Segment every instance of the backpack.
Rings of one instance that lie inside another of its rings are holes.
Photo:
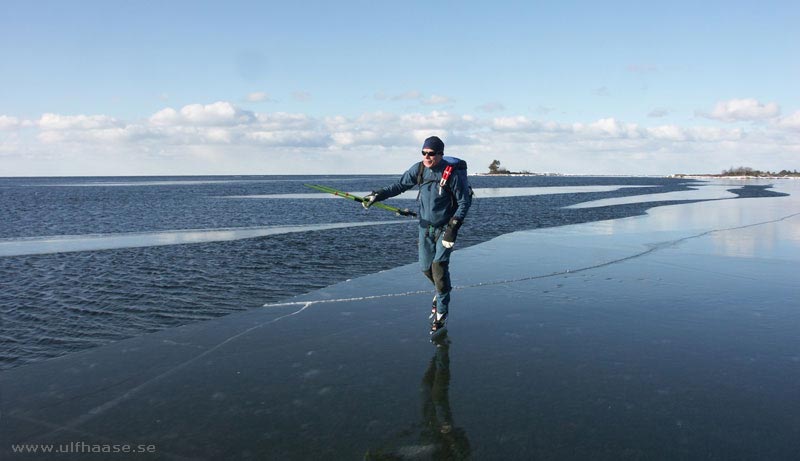
[[[455,199],[455,194],[448,185],[449,179],[453,174],[458,175],[459,181],[466,185],[470,197],[474,196],[473,190],[469,182],[467,172],[467,162],[456,157],[444,156],[442,160],[447,165],[444,170],[439,186],[449,191],[454,201]],[[422,176],[423,178],[424,167],[423,162],[419,162],[417,176],[417,184],[421,190],[423,183]],[[426,184],[433,181],[429,181],[424,184]],[[419,191],[418,195],[417,199],[419,199]]]

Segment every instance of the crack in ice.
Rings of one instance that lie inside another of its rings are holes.
[[[216,351],[231,342],[255,330],[277,322],[285,318],[297,315],[310,307],[312,303],[304,303],[303,307],[295,311],[258,324],[233,335],[218,343],[212,347],[202,352],[158,375],[153,377],[134,387],[128,390],[124,393],[93,408],[81,416],[72,420],[43,436],[42,439],[46,439],[58,432],[64,430],[71,430],[113,408],[132,397],[137,393],[148,386],[169,376],[202,358]]]

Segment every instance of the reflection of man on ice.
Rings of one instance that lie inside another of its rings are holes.
[[[424,420],[423,437],[427,436],[436,447],[433,453],[433,459],[447,459],[460,460],[469,458],[470,451],[469,444],[464,429],[454,427],[449,400],[450,369],[449,364],[449,343],[445,341],[437,344],[436,351],[423,378],[421,388],[423,420]]]
[[[449,366],[449,342],[445,339],[435,342],[436,350],[423,377],[421,384],[422,421],[418,443],[414,445],[408,445],[387,451],[368,451],[364,460],[403,460],[407,459],[454,460],[463,460],[470,459],[471,450],[464,429],[455,427],[453,421],[449,400],[450,371]]]

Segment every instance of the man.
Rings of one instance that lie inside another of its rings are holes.
[[[436,292],[433,302],[431,313],[432,322],[431,333],[443,329],[447,318],[451,287],[449,271],[449,259],[460,228],[471,204],[471,196],[468,184],[456,174],[451,174],[443,181],[443,176],[449,163],[443,160],[445,143],[435,135],[424,140],[422,151],[423,158],[421,163],[416,163],[409,168],[396,183],[367,195],[362,203],[365,208],[369,208],[373,203],[395,196],[418,185],[420,189],[418,199],[420,208],[419,213],[419,258],[422,272],[434,284]]]

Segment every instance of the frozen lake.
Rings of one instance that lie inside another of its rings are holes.
[[[792,459],[800,450],[800,401],[795,397],[800,376],[800,319],[797,266],[800,261],[800,189],[798,181],[775,181],[775,190],[791,196],[704,201],[651,208],[646,215],[509,233],[455,252],[452,263],[454,290],[447,342],[430,344],[426,324],[431,292],[415,264],[363,276],[255,310],[174,328],[1,373],[5,451],[14,444],[122,443],[154,445],[158,455],[136,455],[144,459],[667,459]]]

